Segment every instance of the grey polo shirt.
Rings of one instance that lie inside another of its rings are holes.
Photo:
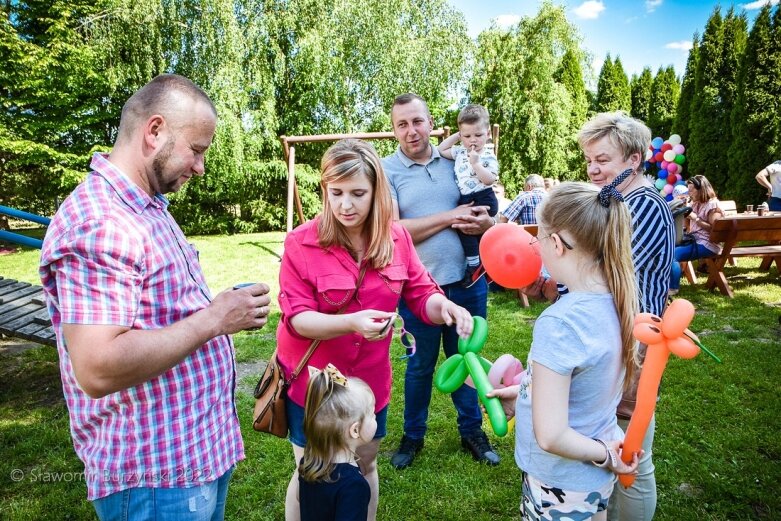
[[[426,164],[420,164],[410,160],[398,147],[396,153],[382,159],[383,168],[390,184],[392,197],[397,202],[401,219],[417,218],[451,210],[458,205],[460,193],[455,181],[454,162],[441,156],[437,148],[432,146],[432,156]],[[422,262],[439,285],[445,285],[459,281],[463,278],[466,261],[457,232],[451,228],[447,228],[414,245]]]

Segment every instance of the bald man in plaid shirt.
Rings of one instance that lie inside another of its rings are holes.
[[[75,450],[85,466],[88,495],[100,519],[222,519],[229,480],[235,464],[245,457],[234,400],[235,380],[234,348],[229,334],[266,325],[269,308],[268,286],[261,283],[211,296],[199,264],[198,255],[168,211],[168,201],[163,194],[176,191],[194,175],[204,175],[204,154],[211,144],[218,116],[208,96],[188,79],[174,75],[160,75],[138,91],[124,105],[116,144],[110,154],[95,154],[86,180],[66,199],[49,226],[42,250],[40,273],[57,341],[61,374]]]

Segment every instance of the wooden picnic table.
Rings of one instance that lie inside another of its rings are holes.
[[[56,346],[56,340],[44,299],[41,286],[33,285],[0,276],[0,333],[13,337],[18,337],[51,346]]]
[[[733,293],[723,272],[723,268],[729,259],[737,257],[758,257],[762,258],[761,268],[769,270],[774,261],[781,276],[781,213],[775,212],[760,216],[755,213],[726,216],[716,220],[710,233],[709,240],[714,243],[724,243],[718,256],[710,259],[708,264],[709,272],[706,287],[710,289],[718,288],[720,292],[732,298]]]

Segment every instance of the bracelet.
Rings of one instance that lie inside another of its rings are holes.
[[[601,444],[605,448],[606,452],[606,456],[605,460],[601,462],[593,461],[591,462],[596,466],[602,468],[609,468],[611,469],[616,467],[616,455],[613,450],[610,449],[604,441],[600,439],[592,438],[595,441]]]

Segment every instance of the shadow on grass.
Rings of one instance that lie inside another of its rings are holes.
[[[284,241],[271,241],[264,243],[256,241],[249,241],[245,242],[241,242],[240,245],[249,245],[254,246],[272,255],[281,261],[281,254],[279,254],[268,246],[265,244],[282,244]]]

